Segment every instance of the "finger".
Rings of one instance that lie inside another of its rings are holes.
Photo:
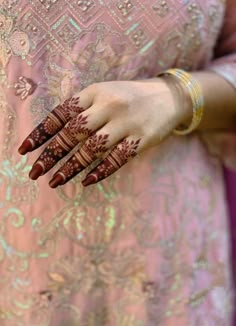
[[[73,97],[67,100],[62,104],[57,106],[29,135],[23,142],[18,150],[21,155],[23,155],[34,150],[39,147],[51,138],[62,129],[67,122],[74,117],[91,106],[93,97],[91,93],[87,89],[81,92],[79,97]]]
[[[95,168],[92,170],[82,182],[83,185],[86,186],[96,183],[106,178],[115,172],[128,162],[132,158],[133,158],[137,155],[139,148],[141,139],[136,140],[129,138],[125,139],[113,149],[111,153]]]
[[[60,160],[69,153],[72,149],[91,135],[93,134],[107,122],[106,117],[106,113],[104,110],[100,110],[94,105],[86,111],[81,113],[77,116],[69,121],[66,125],[54,138],[48,145],[33,165],[29,175],[31,179],[35,180],[47,172]]]
[[[20,154],[24,155],[28,152],[30,152],[39,147],[43,144],[63,128],[64,125],[69,121],[73,114],[82,112],[83,110],[79,103],[79,98],[72,98],[65,101],[62,105],[58,105],[30,134],[24,141],[18,150]]]
[[[116,133],[114,133],[114,128],[112,128],[112,124],[101,129],[98,133],[91,136],[85,143],[78,152],[77,152],[65,163],[63,167],[58,170],[49,183],[50,187],[55,188],[60,185],[63,185],[87,167],[93,162],[102,156],[112,147],[120,141],[124,136],[122,138],[122,130],[116,130]]]

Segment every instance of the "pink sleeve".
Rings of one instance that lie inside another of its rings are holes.
[[[207,69],[215,72],[220,75],[224,78],[236,88],[236,0],[227,0],[227,5],[224,23],[222,30],[217,46],[216,45],[215,58]],[[209,151],[214,155],[220,157],[226,167],[236,170],[236,133],[232,132],[226,133],[221,133],[203,133],[202,135],[206,144],[207,144]]]
[[[216,47],[215,55],[215,59],[210,63],[209,69],[214,71],[219,74],[232,84],[236,88],[236,0],[227,0],[227,5],[225,15],[224,23],[220,37],[218,43]]]

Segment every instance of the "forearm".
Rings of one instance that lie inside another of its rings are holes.
[[[210,129],[214,130],[221,129],[236,129],[236,91],[233,86],[222,77],[213,72],[203,71],[201,72],[196,72],[192,73],[193,77],[200,83],[203,93],[204,97],[204,115],[201,123],[199,129],[203,130]],[[184,120],[191,119],[191,109],[192,111],[191,101],[187,100],[188,104],[186,107]]]

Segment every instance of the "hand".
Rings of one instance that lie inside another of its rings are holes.
[[[49,184],[53,188],[63,185],[99,158],[103,160],[87,175],[83,182],[84,186],[95,183],[107,177],[116,171],[136,155],[156,145],[187,117],[184,104],[183,92],[179,91],[172,79],[167,82],[162,77],[148,80],[136,81],[113,81],[94,84],[81,91],[77,96],[67,100],[61,105],[57,106],[33,131],[26,139],[18,150],[21,155],[36,149],[54,136],[46,148],[34,164],[29,175],[31,179],[35,180],[47,172],[61,159],[79,144],[79,148],[55,174]]]

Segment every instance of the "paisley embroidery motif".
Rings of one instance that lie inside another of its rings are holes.
[[[226,210],[221,200],[224,196],[221,181],[220,166],[211,161],[195,137],[184,142],[172,139],[144,156],[136,158],[118,173],[95,186],[84,189],[80,183],[88,171],[71,181],[67,186],[52,190],[48,187],[48,176],[39,183],[28,180],[28,174],[35,157],[17,155],[16,148],[38,122],[42,120],[51,112],[51,119],[44,120],[39,133],[31,136],[40,145],[65,123],[82,111],[78,98],[70,97],[85,87],[96,82],[120,79],[127,80],[153,77],[161,70],[174,66],[190,69],[197,69],[209,62],[222,23],[225,3],[221,0],[197,1],[167,0],[163,1],[117,0],[112,1],[84,0],[0,0],[0,126],[0,157],[0,322],[1,326],[121,325],[140,326],[165,324],[173,320],[176,325],[188,325],[187,316],[193,324],[203,325],[207,315],[215,325],[229,323],[231,306],[229,290],[231,286],[228,265]],[[127,151],[124,161],[134,155],[138,143],[133,143],[133,151]],[[68,164],[65,175],[72,176],[75,165]],[[55,155],[61,156],[61,148],[57,146],[51,148]],[[106,139],[103,139],[99,152],[104,150]],[[109,174],[109,166],[98,168]],[[51,161],[45,163],[46,168],[51,166]],[[50,111],[57,106],[56,114]],[[28,146],[35,145],[33,140]]]

